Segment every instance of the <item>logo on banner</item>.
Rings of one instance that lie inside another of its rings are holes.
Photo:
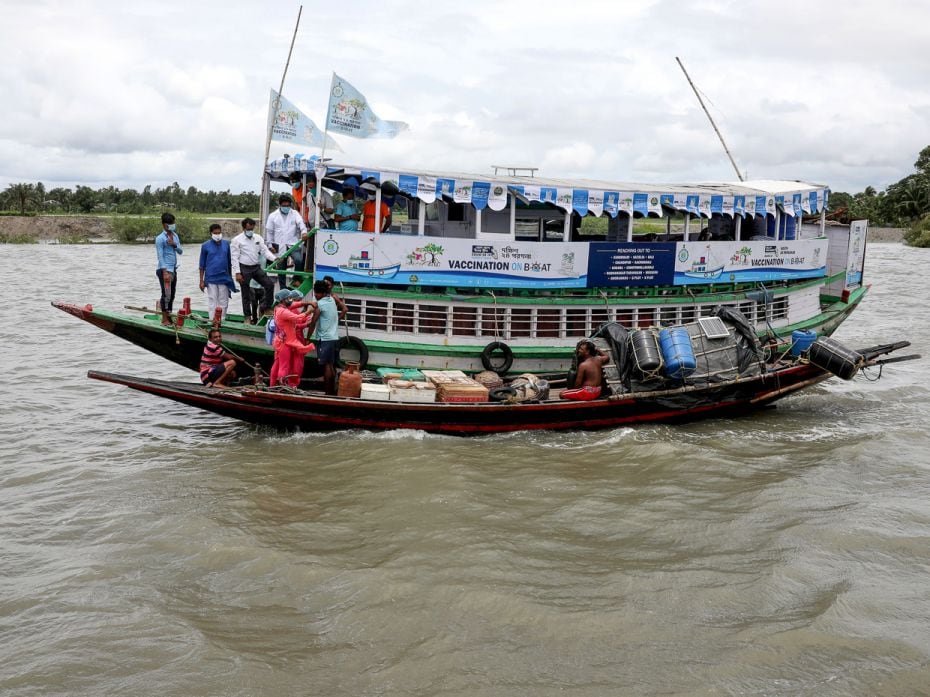
[[[334,255],[338,252],[339,248],[338,243],[332,238],[331,234],[329,238],[324,242],[322,246],[323,251],[328,255]]]
[[[472,258],[497,258],[498,256],[493,245],[472,245]]]
[[[503,195],[504,191],[503,187],[498,185],[493,188],[493,193],[495,197],[499,197],[499,196]]]
[[[424,266],[439,267],[441,262],[439,258],[445,251],[441,245],[434,243],[429,243],[413,249],[407,256],[406,259],[407,264],[417,266]]]
[[[679,261],[684,262],[688,261],[689,255],[688,249],[683,247],[679,252],[678,257]]]

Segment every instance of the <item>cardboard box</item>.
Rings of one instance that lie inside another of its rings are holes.
[[[362,383],[360,398],[363,399],[378,401],[390,401],[391,395],[389,386],[381,384],[367,383]]]

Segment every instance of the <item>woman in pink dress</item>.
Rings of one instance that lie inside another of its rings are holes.
[[[276,334],[273,342],[275,357],[270,376],[270,385],[286,384],[291,387],[298,387],[303,370],[304,357],[309,352],[315,350],[314,344],[304,342],[300,331],[309,323],[311,316],[303,312],[296,311],[290,308],[303,304],[299,301],[303,296],[295,291],[280,290],[275,296],[276,306],[274,312],[274,319],[276,327]]]

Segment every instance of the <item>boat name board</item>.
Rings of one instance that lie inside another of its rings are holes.
[[[439,237],[323,231],[316,238],[316,272],[344,282],[371,282],[387,284],[501,288],[583,288],[757,281],[824,276],[826,272],[827,239],[775,241],[632,243],[570,243],[475,240]]]

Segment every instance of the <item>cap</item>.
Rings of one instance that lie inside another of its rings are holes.
[[[298,290],[294,289],[289,292],[289,298],[295,300],[303,300],[304,294]]]
[[[291,291],[286,289],[282,289],[275,293],[274,297],[275,303],[280,303],[290,298]]]

